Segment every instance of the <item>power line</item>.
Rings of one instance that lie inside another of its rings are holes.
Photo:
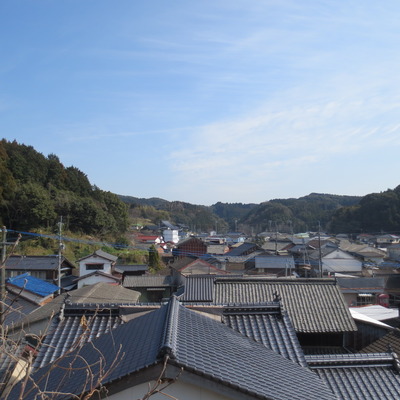
[[[73,238],[68,237],[54,234],[54,235],[29,232],[13,230],[9,230],[6,232],[11,232],[26,236],[39,237],[47,238],[52,239],[59,241],[63,241],[70,242],[85,244],[93,245],[97,245],[111,247],[122,249],[139,250],[143,250],[141,248],[129,245],[118,243],[114,243],[98,241],[88,240]],[[144,250],[147,251],[149,250]]]

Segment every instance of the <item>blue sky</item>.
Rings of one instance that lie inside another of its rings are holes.
[[[155,197],[208,205],[218,201],[256,203],[276,198],[301,197],[312,192],[354,195],[363,195],[396,187],[400,182],[397,172],[400,165],[400,2],[392,0],[381,2],[365,0],[354,1],[228,0],[153,0],[143,1],[121,0],[3,0],[0,4],[0,127],[3,138],[30,145],[45,155],[56,153],[65,166],[74,166],[86,173],[92,184],[111,192],[139,197]]]

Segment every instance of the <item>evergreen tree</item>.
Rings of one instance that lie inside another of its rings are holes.
[[[156,245],[151,245],[150,249],[149,250],[149,267],[154,271],[158,271],[161,269],[162,265],[161,261],[160,256],[155,246]]]

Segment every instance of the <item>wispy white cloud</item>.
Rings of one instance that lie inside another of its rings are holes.
[[[307,93],[307,87],[297,88],[291,93],[287,90],[282,97],[278,96],[270,99],[259,109],[247,115],[213,123],[196,130],[176,152],[171,153],[170,161],[174,166],[174,171],[179,177],[179,181],[185,188],[196,176],[196,184],[223,196],[224,190],[230,187],[232,180],[239,182],[246,191],[257,181],[267,185],[275,181],[277,176],[281,177],[318,167],[323,164],[330,164],[333,171],[337,166],[337,156],[351,157],[384,150],[385,146],[400,146],[400,126],[397,119],[400,97],[395,93],[381,93],[375,84],[359,86],[346,81],[339,88],[334,85],[328,93],[324,94],[327,84],[318,92]],[[300,95],[303,100],[298,102]]]

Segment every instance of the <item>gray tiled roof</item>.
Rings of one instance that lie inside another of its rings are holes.
[[[252,250],[254,250],[254,251],[259,248],[255,243],[244,243],[239,246],[234,248],[228,252],[223,255],[227,257],[241,256],[246,253],[247,253]]]
[[[138,292],[118,286],[112,285],[105,283],[96,283],[98,284],[88,286],[65,293],[57,297],[50,302],[37,309],[25,317],[21,322],[27,329],[31,323],[45,319],[50,319],[51,316],[59,312],[66,299],[71,303],[88,304],[107,304],[111,303],[118,304],[128,304],[137,303],[140,296]]]
[[[293,269],[295,268],[295,265],[293,256],[287,256],[261,255],[255,257],[255,268],[272,269],[282,269],[283,271]]]
[[[87,307],[79,307],[76,305],[69,305],[62,309],[62,316],[54,318],[43,343],[40,348],[34,363],[34,368],[40,368],[52,362],[63,355],[68,350],[75,346],[80,345],[93,340],[103,334],[108,332],[123,323],[119,315],[119,308],[114,306],[107,306],[104,308],[99,308],[95,306]]]
[[[182,301],[195,302],[213,302],[214,283],[215,279],[212,275],[198,275],[196,276],[185,276],[185,288],[184,293],[182,296]]]
[[[123,282],[123,286],[128,288],[129,287],[135,288],[146,287],[169,287],[173,285],[172,276],[162,276],[144,275],[146,276],[140,275],[142,276],[126,276]]]
[[[336,278],[338,283],[341,288],[350,289],[374,289],[383,290],[385,286],[385,278],[367,277],[361,277],[357,278]]]
[[[100,249],[99,249],[95,251],[95,252],[80,259],[77,261],[85,260],[83,259],[89,258],[95,255],[108,260],[112,262],[116,262],[118,258],[118,257],[108,253]]]
[[[209,302],[216,305],[251,304],[261,304],[273,301],[277,293],[281,297],[282,306],[287,311],[296,331],[304,333],[330,333],[356,331],[357,329],[340,289],[334,279],[281,279],[250,277],[223,277],[195,280],[199,278],[190,276],[186,278],[185,292],[181,300],[187,303],[194,303]]]
[[[18,358],[21,357],[25,344],[17,344],[14,342],[5,340],[1,341],[0,364],[0,398],[12,373],[16,366]]]
[[[388,332],[387,334],[380,338],[375,341],[360,351],[362,353],[385,352],[390,348],[396,353],[400,355],[400,330],[396,329]]]
[[[140,264],[136,265],[116,265],[114,269],[117,272],[121,273],[138,272],[145,272],[149,269],[147,264],[143,264],[139,265]]]
[[[253,339],[286,358],[291,360],[307,368],[306,360],[295,331],[289,318],[286,312],[282,311],[279,303],[270,303],[265,305],[253,305],[234,307],[227,307],[223,310],[222,321],[230,327],[244,335]]]
[[[392,353],[377,353],[373,354],[353,354],[331,355],[306,356],[309,365],[317,374],[321,378],[326,382],[339,399],[348,400],[391,400],[400,398],[400,389],[399,362],[396,355]]]
[[[5,301],[6,305],[5,312],[5,325],[10,326],[16,324],[32,312],[40,308],[40,306],[29,301],[13,293],[7,292],[6,300]]]
[[[51,255],[47,256],[10,256],[6,261],[6,270],[22,270],[26,271],[33,270],[57,270],[58,268],[59,259],[57,255]],[[62,260],[63,266],[68,266],[72,268],[75,266],[63,256]]]
[[[80,372],[77,368],[86,368],[87,364],[92,365],[92,373],[99,374],[99,352],[101,352],[106,371],[116,358],[120,359],[103,381],[104,386],[123,378],[152,366],[163,362],[164,357],[168,356],[168,364],[183,369],[183,375],[191,373],[244,394],[257,398],[272,400],[335,400],[333,394],[317,376],[310,371],[288,360],[254,341],[249,339],[220,323],[180,306],[176,299],[172,298],[168,305],[118,327],[109,334],[104,334],[90,345],[83,346],[79,353],[80,357],[74,357],[74,353],[61,359],[58,366],[49,366],[39,370],[30,377],[41,387],[46,384],[46,391],[60,390],[66,393],[79,394],[88,388],[86,381],[87,375]],[[27,398],[33,398],[36,389],[29,380],[27,389],[29,393]],[[71,366],[72,368],[68,373],[68,379],[64,379],[66,370]],[[18,394],[16,389],[9,400],[15,399]],[[117,354],[121,347],[123,356]],[[65,397],[56,395],[56,400]]]

